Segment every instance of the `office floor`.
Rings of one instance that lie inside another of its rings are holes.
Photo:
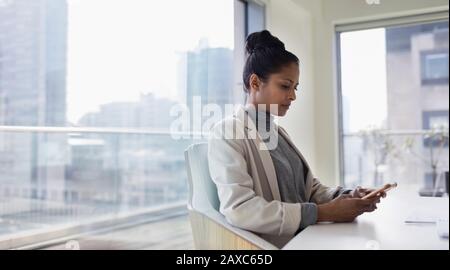
[[[184,215],[163,220],[140,225],[134,227],[93,235],[86,236],[76,239],[79,249],[84,250],[164,250],[168,249],[179,250],[185,250],[194,249],[192,235],[188,215]],[[70,248],[63,243],[42,248],[46,250],[64,250]]]

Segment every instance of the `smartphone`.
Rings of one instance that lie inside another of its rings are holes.
[[[391,184],[386,184],[382,187],[364,196],[362,199],[368,199],[372,198],[376,196],[380,193],[384,191],[385,192],[386,192],[396,187],[397,187],[397,183],[393,183]]]

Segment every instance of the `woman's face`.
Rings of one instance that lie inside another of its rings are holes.
[[[299,75],[299,67],[295,62],[284,67],[277,73],[271,74],[266,82],[262,82],[254,73],[250,79],[250,83],[251,89],[249,102],[256,106],[261,105],[265,105],[266,111],[270,111],[273,115],[285,116],[291,104],[296,98],[296,89],[298,85]]]

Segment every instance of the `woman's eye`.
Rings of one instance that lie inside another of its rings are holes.
[[[281,86],[285,89],[289,89],[291,87],[287,85],[286,85]]]

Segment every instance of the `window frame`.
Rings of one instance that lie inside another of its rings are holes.
[[[434,78],[430,78],[426,76],[427,70],[427,58],[428,56],[444,54],[447,56],[447,69],[448,67],[449,50],[425,50],[425,51],[421,51],[420,55],[421,67],[421,83],[423,86],[434,85],[440,85],[447,84],[449,83],[449,79],[448,72],[447,72],[445,77]]]
[[[243,83],[242,78],[243,69],[245,64],[245,43],[246,39],[249,34],[249,5],[257,5],[261,6],[264,10],[264,24],[263,28],[266,29],[267,19],[267,6],[265,1],[257,0],[235,0],[235,16],[234,20],[235,24],[234,59],[234,90],[235,101],[240,101],[244,103],[246,99],[246,94],[244,91],[244,87]],[[243,23],[244,27],[243,27],[238,25]]]
[[[430,110],[426,111],[422,111],[422,128],[425,130],[431,130],[430,123],[432,118],[435,117],[446,117],[448,123],[449,117],[449,111],[447,110]],[[438,141],[434,140],[431,139],[433,138],[424,138],[423,141],[423,145],[425,148],[434,147],[438,147],[439,143]],[[450,146],[449,145],[448,141],[442,146],[446,147]]]

